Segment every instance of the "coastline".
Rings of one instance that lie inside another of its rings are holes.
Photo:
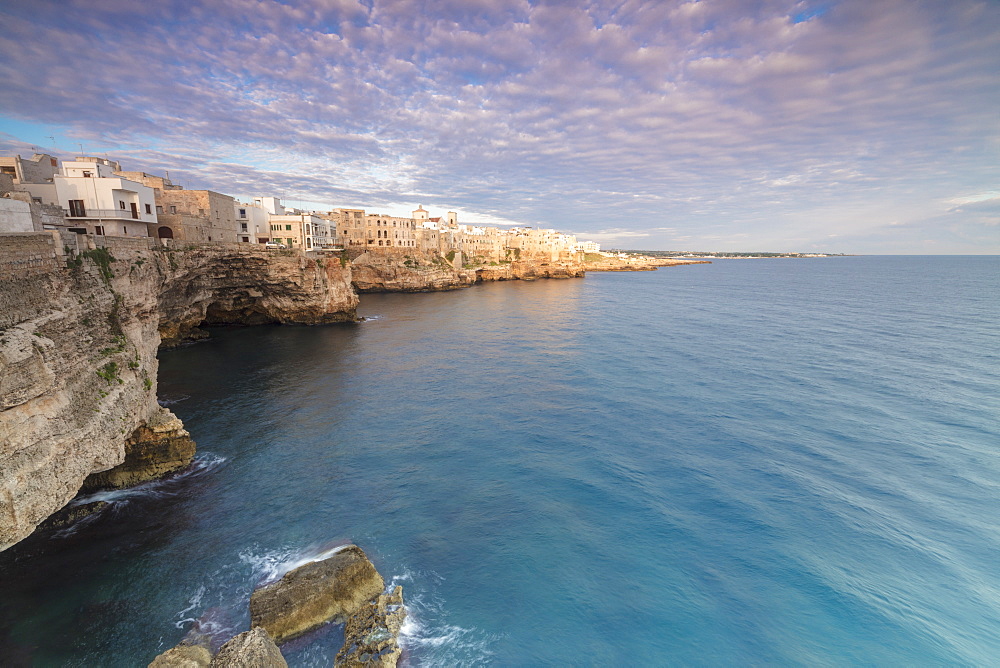
[[[435,253],[361,253],[350,256],[298,250],[273,251],[246,244],[213,243],[161,245],[150,239],[43,232],[4,235],[4,252],[0,258],[0,302],[5,308],[0,345],[5,377],[0,426],[17,437],[0,456],[0,485],[7,493],[0,500],[0,513],[13,519],[0,530],[0,550],[19,542],[85,492],[122,487],[169,474],[186,466],[194,456],[197,434],[188,435],[181,421],[157,404],[157,350],[205,337],[202,325],[322,324],[355,322],[359,293],[448,291],[494,281],[582,278],[589,271],[652,271],[660,267],[705,263],[651,258],[610,259],[597,263],[583,261],[584,257],[522,254],[509,261],[489,262],[482,258],[445,257]]]

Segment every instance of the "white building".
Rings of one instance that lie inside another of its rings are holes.
[[[154,188],[114,175],[114,171],[120,171],[119,163],[102,158],[80,157],[75,160],[63,162],[62,173],[54,175],[51,190],[43,184],[37,188],[28,183],[25,188],[36,198],[47,204],[56,204],[62,207],[70,229],[101,235],[120,236],[148,236],[147,224],[156,225]]]
[[[269,216],[269,224],[271,237],[275,242],[282,243],[292,248],[301,248],[305,250],[332,250],[338,247],[336,243],[336,224],[328,219],[321,218],[310,213],[297,213],[295,214],[273,215]]]
[[[255,197],[253,201],[253,205],[263,208],[269,215],[284,215],[286,212],[286,208],[280,203],[280,198],[272,197]]]
[[[271,240],[271,232],[269,220],[269,211],[255,200],[253,204],[234,202],[234,212],[237,224],[237,241],[247,243],[255,243],[264,244]]]

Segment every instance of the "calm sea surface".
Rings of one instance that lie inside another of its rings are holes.
[[[107,495],[112,507],[69,532],[35,537],[0,555],[0,665],[141,666],[178,641],[199,617],[211,621],[222,636],[247,629],[249,595],[255,586],[340,543],[362,545],[387,580],[403,585],[411,614],[404,640],[410,665],[1000,665],[1000,257],[851,257],[829,259],[730,261],[642,273],[592,274],[585,279],[490,284],[452,293],[363,296],[359,311],[372,319],[358,325],[216,329],[208,342],[161,354],[160,398],[182,418],[200,446],[196,467],[174,480]],[[283,648],[292,666],[330,666],[343,636],[333,626]]]

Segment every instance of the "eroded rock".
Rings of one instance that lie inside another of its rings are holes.
[[[384,582],[361,548],[349,544],[327,559],[304,565],[289,572],[280,580],[260,588],[252,594],[250,602],[251,624],[265,629],[277,644],[298,636],[331,621],[343,622],[384,589]]]
[[[139,426],[125,442],[125,457],[122,463],[109,470],[92,474],[84,481],[83,492],[100,489],[119,489],[162,477],[168,474],[182,469],[191,463],[197,446],[178,418],[164,408],[152,415],[149,421]]]
[[[206,668],[212,664],[212,655],[208,647],[200,644],[191,644],[182,641],[181,643],[154,658],[147,668]]]
[[[287,663],[275,643],[263,628],[255,627],[249,631],[239,634],[225,643],[211,662],[212,668],[287,668]]]
[[[395,667],[402,652],[398,642],[398,635],[406,615],[401,586],[396,586],[391,594],[380,594],[348,619],[344,628],[345,641],[335,660],[335,667],[352,668],[370,667],[387,668]]]

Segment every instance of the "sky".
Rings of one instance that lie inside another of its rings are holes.
[[[420,203],[434,215],[456,210],[461,221],[551,227],[610,248],[722,251],[785,251],[878,254],[1000,254],[1000,0],[737,0],[663,1],[397,0],[158,0],[0,0],[0,154],[107,155],[128,170],[165,174],[188,189],[209,189],[244,198],[271,194],[302,208],[356,207],[405,216]]]

